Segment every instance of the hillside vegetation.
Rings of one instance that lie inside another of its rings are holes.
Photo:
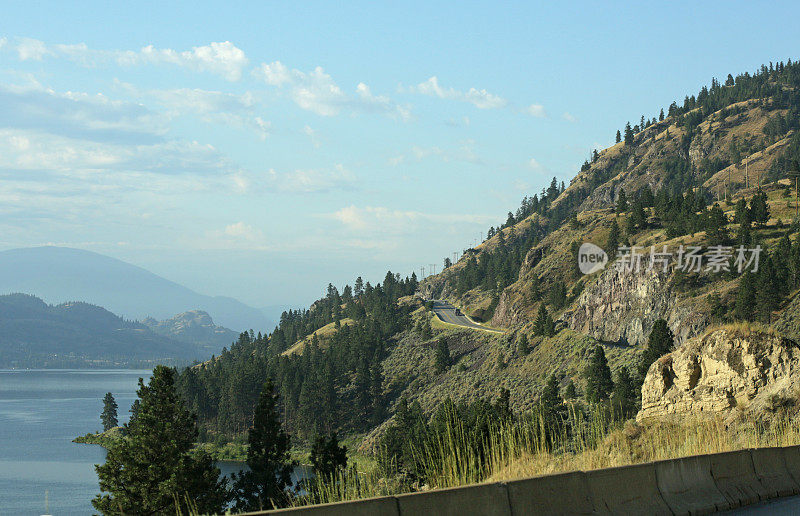
[[[302,443],[331,430],[357,440],[360,451],[376,453],[383,477],[401,478],[406,488],[437,476],[408,442],[431,452],[436,460],[460,454],[439,448],[451,428],[460,428],[474,457],[485,458],[508,420],[539,427],[535,463],[559,445],[554,433],[589,427],[592,450],[617,422],[634,416],[640,405],[640,388],[648,367],[660,356],[717,324],[757,320],[795,338],[799,329],[800,245],[793,176],[800,154],[800,64],[788,61],[720,81],[619,131],[615,146],[593,152],[568,186],[555,180],[542,192],[526,197],[517,211],[508,213],[504,223],[488,229],[487,239],[452,263],[446,258],[443,272],[420,281],[390,273],[375,287],[359,279],[340,290],[333,286],[309,310],[285,312],[273,333],[245,333],[218,357],[181,373],[178,387],[200,418],[202,440],[243,442],[261,384],[271,377],[280,396],[283,426]],[[638,272],[626,274],[612,266],[585,276],[578,269],[577,251],[582,242],[596,243],[614,259],[621,247],[680,249],[699,245],[706,260],[711,246],[762,248],[758,269],[740,274],[732,254],[720,270],[683,271],[674,266],[650,268],[647,256]],[[506,331],[499,334],[436,325],[425,299],[445,298],[474,318]],[[543,471],[515,465],[512,456],[523,452],[519,447],[498,463],[465,481],[509,477],[504,471]],[[640,460],[636,457],[602,464],[616,464]]]

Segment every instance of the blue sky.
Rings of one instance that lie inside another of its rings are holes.
[[[555,3],[326,2],[180,3],[146,2],[110,8],[105,3],[37,2],[5,5],[0,33],[0,249],[50,244],[88,249],[129,261],[204,293],[233,296],[255,306],[306,305],[322,293],[329,280],[340,286],[358,275],[379,282],[388,268],[406,275],[472,244],[477,236],[517,207],[522,197],[538,192],[554,177],[568,182],[592,149],[606,147],[626,121],[656,115],[659,109],[717,78],[755,69],[763,62],[800,58],[799,6],[789,2],[662,3],[654,7],[632,3]]]

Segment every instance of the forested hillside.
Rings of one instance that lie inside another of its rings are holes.
[[[634,392],[649,364],[673,345],[683,342],[713,324],[755,319],[797,333],[797,289],[800,285],[800,249],[794,183],[800,153],[800,63],[787,61],[719,81],[619,130],[613,147],[594,151],[568,186],[554,179],[546,190],[524,198],[520,207],[487,232],[487,239],[453,263],[445,258],[443,273],[421,280],[388,274],[382,284],[346,286],[341,293],[334,287],[307,311],[286,312],[272,334],[243,333],[229,351],[181,374],[180,388],[200,417],[203,439],[231,440],[246,430],[260,386],[270,376],[280,394],[285,427],[303,440],[328,429],[352,435],[370,432],[363,442],[367,449],[385,434],[410,438],[387,420],[399,408],[425,420],[448,398],[456,401],[501,400],[482,409],[460,407],[465,420],[541,406],[542,395],[600,401],[616,393],[630,412],[639,401]],[[637,246],[648,254],[651,246],[700,246],[705,257],[710,246],[764,248],[758,270],[739,275],[732,255],[719,270],[687,271],[644,267],[641,273],[622,275],[612,267],[584,276],[578,269],[577,252],[582,242],[594,242],[614,258],[620,246]],[[436,321],[415,293],[427,298],[446,298],[475,318],[507,331],[502,335],[449,327]],[[654,334],[663,336],[664,347],[647,348]],[[283,352],[325,326],[293,353]],[[606,376],[601,390],[592,370]]]
[[[204,351],[194,344],[175,341],[154,333],[145,325],[132,321],[127,321],[100,307],[81,302],[72,302],[49,306],[37,297],[24,294],[0,295],[0,334],[2,338],[0,349],[0,367],[148,367],[155,363],[185,364],[202,356]]]

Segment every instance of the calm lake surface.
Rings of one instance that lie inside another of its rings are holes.
[[[20,371],[0,370],[0,515],[78,515],[93,514],[91,499],[100,492],[93,465],[105,461],[105,451],[101,446],[71,443],[76,436],[102,429],[99,417],[102,407],[102,398],[106,392],[112,392],[119,406],[120,423],[128,422],[128,409],[134,400],[139,377],[149,378],[150,370],[26,370]],[[240,463],[223,462],[219,464],[224,475],[240,469]],[[49,513],[45,513],[45,497],[49,498]]]

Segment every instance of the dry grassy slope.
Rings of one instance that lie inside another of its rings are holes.
[[[403,391],[427,407],[444,396],[479,397],[484,394],[493,395],[502,386],[512,388],[512,401],[518,409],[532,403],[547,375],[555,370],[578,380],[589,349],[602,340],[613,369],[634,363],[642,346],[620,345],[609,343],[602,332],[563,330],[554,338],[531,337],[533,352],[525,358],[513,353],[515,342],[521,332],[530,333],[538,305],[529,299],[531,279],[536,276],[542,279],[544,291],[549,282],[557,278],[565,280],[569,293],[580,281],[586,293],[592,289],[603,292],[599,274],[577,278],[572,276],[570,244],[574,241],[604,244],[607,240],[617,194],[622,187],[631,199],[646,186],[655,192],[668,180],[665,163],[677,157],[688,160],[695,168],[705,159],[728,159],[732,140],[743,150],[740,166],[731,165],[706,180],[705,187],[724,196],[726,189],[718,187],[721,181],[728,181],[732,199],[753,194],[754,188],[744,190],[744,162],[747,166],[750,184],[757,184],[786,146],[790,134],[772,144],[765,139],[763,129],[770,117],[783,112],[771,109],[771,102],[752,100],[735,105],[722,112],[713,113],[702,121],[688,150],[682,146],[684,130],[670,117],[637,134],[633,148],[620,143],[600,152],[597,160],[574,178],[554,205],[583,189],[589,190],[593,177],[607,178],[582,202],[578,217],[579,227],[573,228],[566,224],[548,236],[529,252],[516,281],[503,291],[491,323],[511,330],[505,339],[462,331],[473,342],[483,343],[464,355],[453,369],[438,376],[430,369],[416,376],[401,366],[432,362],[433,347],[431,343],[413,342],[414,336],[406,336],[386,363],[387,371],[398,370],[397,378],[414,377]],[[620,308],[624,315],[613,324],[639,326],[638,335],[646,335],[654,318],[666,316],[681,338],[688,338],[714,322],[708,316],[708,294],[719,294],[725,302],[733,302],[738,280],[723,279],[699,286],[676,285],[672,275],[664,279],[665,313],[651,313],[649,321],[633,309]],[[451,268],[426,279],[421,286],[422,292],[448,299],[471,314],[480,314],[492,301],[492,294],[476,288],[459,297],[452,288],[466,261],[462,259]],[[767,228],[753,232],[770,246],[782,232],[777,226],[778,219],[791,220],[794,208],[780,184],[765,185],[773,217]],[[643,246],[666,243],[672,248],[704,241],[704,233],[669,240],[662,229],[651,229],[628,236],[624,234],[625,220],[624,214],[618,222],[628,243]],[[781,318],[785,326],[796,333],[800,330],[800,300],[793,300]],[[580,295],[555,315],[561,328],[572,325],[573,314],[580,309],[581,299]],[[503,231],[504,240],[511,241],[539,216],[535,215]],[[478,259],[498,245],[499,237],[495,237],[468,251]],[[729,217],[733,216],[733,203],[719,202]],[[497,354],[506,356],[508,367],[497,368]],[[543,256],[537,263],[534,259],[540,252]]]
[[[326,325],[314,331],[313,333],[298,341],[280,354],[287,356],[294,354],[302,354],[306,346],[311,343],[313,338],[316,336],[321,350],[327,348],[327,344],[330,339],[338,330],[335,322]],[[348,326],[357,323],[352,319],[346,318],[339,321],[340,326]]]

